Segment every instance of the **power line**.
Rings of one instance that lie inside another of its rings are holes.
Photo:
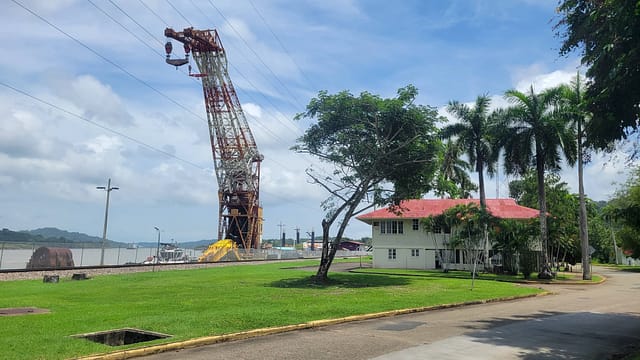
[[[135,138],[118,131],[110,128],[83,116],[72,112],[66,109],[40,98],[25,91],[8,84],[0,80],[0,85],[10,89],[27,97],[72,116],[82,120],[102,129],[129,140],[135,143],[162,154],[175,159],[202,170],[210,171],[208,169],[201,166],[183,158],[179,157],[161,149],[155,147]]]
[[[145,32],[153,39],[157,41],[161,46],[165,45],[159,40],[150,32],[137,21],[132,17],[112,0],[109,0],[109,2],[128,18],[132,21]]]
[[[271,104],[276,114],[274,114],[273,118],[286,127],[293,131],[293,133],[297,136],[301,133],[300,129],[289,121],[284,121],[277,115],[279,114],[285,119],[287,118],[282,111],[278,109],[278,106],[274,104],[272,100],[263,94],[251,80],[238,68],[233,63],[229,63],[230,67],[240,75],[257,93],[261,94],[264,100]],[[258,126],[273,138],[282,141],[284,140],[270,129],[259,122],[253,123]],[[192,1],[191,0],[192,5],[201,13],[205,14],[206,17],[209,18],[203,10]],[[244,92],[247,97],[257,102],[252,94]],[[181,13],[179,14],[189,23],[191,22]],[[277,161],[273,161],[286,168],[288,167],[282,164]],[[304,157],[304,154],[296,154],[302,157]],[[171,6],[176,10],[175,6]]]
[[[167,28],[169,25],[167,21],[166,21],[161,17],[153,10],[142,0],[137,0],[146,8],[162,22]]]
[[[297,105],[301,107],[305,107],[299,103],[297,98],[282,81],[264,61],[260,55],[255,51],[235,28],[233,25],[215,5],[212,0],[208,0],[211,5],[220,15],[227,23],[230,27],[243,42],[246,46],[266,68],[280,84],[293,99],[298,103]]]
[[[24,90],[15,87],[0,80],[0,85],[40,103],[79,119],[99,128],[135,143],[156,152],[184,163],[195,168],[203,171],[208,174],[212,174],[212,169],[204,167],[193,162],[168,152],[128,135],[80,115],[73,112],[62,107],[31,94]],[[302,205],[306,205],[306,203],[299,201],[290,199],[281,195],[267,191],[261,190],[266,194],[274,197],[278,199],[297,203]]]
[[[189,113],[200,119],[206,123],[209,123],[206,119],[181,104],[162,92],[136,76],[118,64],[98,52],[92,48],[60,28],[43,17],[16,0],[11,0],[16,4],[31,14],[55,29],[103,60],[115,67],[163,97]],[[279,162],[272,159],[272,161],[286,168],[287,166]],[[122,134],[127,138],[127,135]]]
[[[176,12],[177,13],[184,19],[187,24],[191,25],[190,21],[172,4],[170,0],[166,0],[167,4],[169,4]]]
[[[160,56],[164,55],[156,50],[158,49],[154,49],[143,40],[112,16],[103,9],[96,5],[92,0],[88,0],[89,3],[118,25],[151,50]]]
[[[292,61],[296,67],[307,81],[313,88],[317,88],[295,60],[291,55],[280,39],[269,25],[266,20],[258,9],[255,5],[252,0],[249,0],[249,2],[257,14],[270,32],[277,41],[282,49]]]
[[[92,48],[63,30],[43,17],[16,0],[10,0],[44,22],[55,29],[75,42],[88,50],[106,62],[112,65],[142,84],[176,105],[198,118],[206,122],[206,119],[176,101],[170,97],[136,76],[118,64],[104,56]]]

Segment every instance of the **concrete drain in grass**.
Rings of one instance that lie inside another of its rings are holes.
[[[83,338],[95,342],[105,344],[111,346],[119,346],[144,342],[171,337],[171,335],[136,329],[130,328],[125,328],[123,329],[119,329],[97,332],[84,334],[72,335],[72,337],[79,338]]]
[[[44,309],[32,307],[25,307],[23,308],[0,308],[0,316],[16,316],[34,314],[40,314],[47,313],[51,312],[47,309]]]

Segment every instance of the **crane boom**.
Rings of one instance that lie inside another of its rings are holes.
[[[227,70],[228,65],[225,51],[216,30],[196,30],[186,27],[181,33],[167,27],[164,32],[165,36],[179,41],[184,45],[185,59],[171,59],[172,46],[170,41],[165,47],[167,54],[166,62],[171,65],[181,66],[189,63],[190,51],[200,73],[191,73],[191,65],[189,65],[189,75],[201,79],[205,104],[215,170],[218,184],[219,211],[218,240],[230,239],[236,242],[239,247],[247,249],[258,247],[262,231],[262,209],[259,202],[260,166],[263,157],[259,152],[254,138],[235,91]]]

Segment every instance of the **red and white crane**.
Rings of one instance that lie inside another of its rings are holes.
[[[226,54],[216,30],[196,30],[188,27],[179,32],[167,27],[164,33],[167,38],[175,39],[184,45],[185,58],[171,59],[172,45],[169,40],[165,47],[167,55],[166,62],[171,65],[181,66],[189,63],[190,52],[200,73],[192,73],[190,64],[188,74],[201,80],[203,90],[215,170],[218,183],[219,209],[218,240],[231,239],[242,249],[258,248],[262,232],[262,209],[259,202],[260,167],[263,157],[259,152],[254,138],[247,121],[228,73]]]

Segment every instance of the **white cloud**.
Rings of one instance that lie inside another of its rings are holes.
[[[570,66],[564,69],[551,71],[547,70],[545,65],[535,63],[527,67],[513,70],[512,79],[515,89],[522,92],[527,92],[532,85],[535,93],[539,92],[562,84],[569,84],[576,75],[577,73],[577,66]]]

